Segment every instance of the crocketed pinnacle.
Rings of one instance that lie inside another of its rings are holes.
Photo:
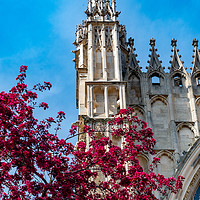
[[[179,50],[180,49],[175,48],[177,47],[177,40],[175,40],[174,37],[171,41],[171,46],[172,44],[173,49],[171,50],[173,54],[171,55],[172,59],[172,61],[170,61],[171,65],[170,69],[170,73],[173,74],[177,72],[182,73],[184,73],[185,75],[186,71],[186,70],[183,65],[184,61],[183,63],[180,59],[181,55],[178,54]]]
[[[192,72],[192,76],[194,76],[199,73],[200,73],[200,56],[198,46],[198,40],[196,39],[194,39],[192,45],[194,46],[194,50],[192,51],[194,51],[194,55],[193,58],[194,56],[194,61],[191,63],[193,63]]]
[[[128,40],[128,43],[127,43],[130,48],[129,49],[129,63],[128,61],[129,65],[128,63],[129,68],[128,66],[129,76],[133,75],[131,74],[135,74],[139,77],[140,77],[141,71],[141,70],[138,63],[140,62],[137,59],[137,53],[136,55],[134,51],[137,50],[133,47],[134,45],[134,39],[130,37]]]
[[[149,45],[151,46],[151,50],[150,48],[151,54],[148,56],[150,57],[150,61],[148,61],[149,65],[149,67],[147,67],[148,71],[148,73],[155,72],[155,71],[159,72],[164,73],[164,70],[162,66],[161,67],[162,60],[161,62],[158,58],[161,56],[155,52],[157,52],[157,49],[155,47],[155,39],[151,38],[150,41]]]

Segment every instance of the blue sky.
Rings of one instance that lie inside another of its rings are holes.
[[[81,23],[86,17],[84,13],[87,5],[87,0],[5,0],[0,0],[0,25],[1,29],[0,34],[0,90],[8,91],[14,84],[20,65],[29,65],[27,82],[30,87],[36,83],[46,81],[50,81],[53,85],[51,92],[45,92],[39,96],[39,101],[46,101],[50,106],[49,110],[42,114],[39,112],[40,116],[56,116],[57,111],[63,110],[66,114],[67,118],[63,125],[63,130],[60,134],[60,137],[65,137],[68,133],[67,129],[69,128],[71,123],[76,121],[78,113],[76,109],[75,100],[75,73],[74,64],[72,60],[75,56],[70,52],[76,48],[72,44],[75,39],[75,33],[76,25]],[[170,44],[172,38],[177,39],[182,59],[186,63],[183,65],[189,69],[193,65],[191,64],[193,52],[192,42],[193,38],[200,39],[200,26],[199,13],[200,1],[196,0],[117,0],[117,9],[122,12],[119,18],[120,22],[126,26],[128,37],[134,37],[136,52],[140,61],[140,67],[146,68],[149,51],[149,39],[152,37],[156,39],[156,46],[163,62],[163,66],[168,67],[171,53],[171,48]]]

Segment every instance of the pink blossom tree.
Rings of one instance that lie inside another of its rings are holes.
[[[152,130],[147,127],[146,123],[133,116],[131,109],[120,110],[118,114],[113,120],[108,123],[109,129],[111,134],[119,137],[123,137],[123,148],[113,145],[112,141],[104,134],[100,138],[96,136],[96,131],[92,130],[90,126],[84,126],[83,132],[79,133],[76,126],[72,126],[70,130],[71,136],[65,139],[59,139],[56,133],[60,129],[61,123],[65,117],[65,113],[60,111],[55,119],[51,117],[40,121],[34,117],[33,112],[36,107],[40,107],[45,110],[48,109],[48,104],[44,103],[37,104],[37,91],[50,90],[51,84],[47,82],[35,85],[32,90],[28,90],[27,86],[24,82],[26,77],[27,66],[21,66],[19,75],[17,78],[18,83],[8,93],[4,92],[0,92],[0,199],[21,200],[27,199],[46,200],[77,199],[75,200],[93,199],[128,200],[126,199],[145,200],[157,199],[154,195],[154,191],[158,190],[162,195],[166,195],[166,191],[176,193],[182,186],[183,177],[165,179],[164,175],[156,174],[152,171],[159,159],[155,158],[149,168],[149,173],[145,173],[138,160],[138,155],[148,153],[154,155],[154,147],[156,142],[153,136]],[[88,134],[92,140],[86,148],[86,142],[80,141],[75,148],[69,141],[70,138],[78,134]],[[102,179],[97,182],[97,177],[101,175]],[[55,133],[51,133],[54,127]]]

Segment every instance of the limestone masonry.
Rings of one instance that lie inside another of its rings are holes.
[[[200,143],[199,139],[200,105],[200,56],[198,46],[198,40],[194,39],[192,44],[194,47],[194,58],[192,70],[189,74],[179,56],[176,39],[171,39],[172,51],[169,73],[166,73],[159,59],[155,45],[155,39],[150,39],[150,58],[148,62],[147,72],[141,71],[134,46],[134,39],[131,38],[127,39],[125,26],[120,24],[117,18],[120,13],[116,9],[116,0],[89,0],[86,12],[87,20],[82,22],[82,24],[77,26],[75,46],[76,44],[75,57],[75,66],[77,73],[77,107],[79,110],[79,128],[81,129],[84,123],[90,124],[98,129],[98,123],[104,123],[121,109],[129,107],[133,108],[136,116],[147,122],[149,127],[153,130],[154,136],[157,141],[156,149],[157,155],[160,159],[160,163],[158,167],[158,173],[165,175],[167,177],[181,175],[186,178],[183,188],[177,195],[169,195],[167,199],[176,200],[174,199],[183,200],[200,199],[196,196],[196,190],[199,196],[200,174]],[[148,164],[152,158],[147,155],[142,155],[139,159],[144,170],[148,170]],[[85,135],[81,135],[78,140],[85,140],[88,144],[89,138]],[[113,138],[113,142],[117,145],[121,145],[120,139]]]

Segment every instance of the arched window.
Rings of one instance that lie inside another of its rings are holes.
[[[160,160],[160,161],[158,165],[158,172],[159,174],[163,174],[164,176],[168,178],[173,176],[174,174],[174,170],[173,172],[174,166],[174,161],[172,157],[167,153],[162,152],[164,153],[159,156]]]
[[[152,85],[160,85],[160,78],[159,74],[155,73],[151,76]]]
[[[183,86],[182,78],[180,74],[176,74],[173,78],[174,82],[174,86],[180,87],[184,87]]]
[[[142,168],[143,168],[144,172],[148,173],[148,161],[146,157],[141,155],[139,155],[138,158],[139,163]]]
[[[160,85],[160,78],[156,76],[153,76],[152,79],[152,84],[155,85]]]
[[[151,100],[151,113],[152,125],[154,133],[154,136],[156,140],[160,140],[161,137],[165,142],[166,143],[157,143],[157,147],[160,148],[167,148],[171,142],[171,136],[166,132],[168,132],[169,114],[169,109],[166,101],[162,97],[158,97]],[[163,123],[164,122],[166,123]]]
[[[190,146],[192,146],[194,142],[194,134],[192,130],[188,127],[185,125],[186,126],[182,126],[178,132],[179,146],[181,153],[183,154],[189,150]]]

